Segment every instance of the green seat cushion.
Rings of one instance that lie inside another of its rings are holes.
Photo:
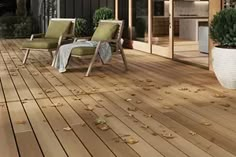
[[[115,23],[102,23],[101,25],[100,23],[93,35],[91,40],[94,41],[110,40],[113,39],[113,38],[119,27],[119,25]]]
[[[97,48],[94,47],[82,47],[78,48],[73,48],[71,54],[74,55],[80,56],[93,55],[95,53],[95,49]]]
[[[37,38],[31,41],[27,41],[23,42],[22,47],[25,48],[41,49],[53,49],[57,48],[58,43],[58,39],[42,38]]]
[[[46,38],[59,38],[63,33],[67,32],[69,28],[72,23],[71,21],[63,20],[51,20],[48,27],[47,31],[45,35]]]
[[[73,55],[82,56],[93,55],[95,52],[96,48],[94,47],[81,47],[79,48],[73,48],[71,54]],[[112,52],[116,51],[115,50],[115,45],[111,45]]]

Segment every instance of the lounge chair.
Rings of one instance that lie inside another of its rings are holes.
[[[97,47],[84,47],[76,48],[72,49],[71,56],[74,57],[80,57],[91,56],[92,58],[89,65],[88,69],[85,75],[85,76],[89,76],[90,73],[92,69],[94,63],[96,59],[100,57],[99,55],[99,51],[98,51],[101,45],[101,43],[106,42],[110,43],[112,50],[113,54],[117,53],[121,54],[121,58],[122,57],[125,69],[125,70],[129,69],[127,67],[127,63],[125,55],[123,49],[121,41],[122,36],[124,27],[124,21],[120,20],[101,20],[96,30],[91,39],[91,40],[98,41]],[[117,27],[115,28],[115,33],[112,33],[113,26]],[[110,29],[106,29],[109,28],[110,26]]]
[[[57,50],[62,43],[67,39],[70,37],[74,37],[74,31],[75,23],[75,19],[57,18],[52,18],[49,23],[49,25],[46,33],[45,34],[41,33],[42,34],[32,34],[30,40],[23,42],[22,47],[23,49],[27,49],[26,50],[25,56],[23,60],[23,64],[25,64],[27,60],[30,50],[34,49],[35,50],[45,50],[49,52],[52,59],[53,59],[53,55],[52,51]]]

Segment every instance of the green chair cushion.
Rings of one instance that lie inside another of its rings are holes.
[[[97,48],[94,47],[82,47],[78,48],[73,48],[71,54],[74,55],[80,56],[93,55],[95,53],[95,49]]]
[[[59,38],[63,33],[67,32],[69,28],[72,23],[71,21],[61,20],[51,20],[48,27],[47,31],[45,35],[46,38]]]
[[[95,52],[96,48],[94,47],[81,47],[79,48],[73,48],[71,54],[77,56],[82,56],[93,55]],[[115,45],[111,45],[111,48],[112,52],[115,52],[116,48]]]
[[[57,48],[58,44],[58,39],[42,38],[37,38],[31,41],[27,41],[23,42],[22,47],[25,48],[41,49],[53,49]]]
[[[99,25],[93,35],[91,40],[94,41],[110,40],[113,39],[114,36],[117,31],[117,30],[119,27],[119,25],[115,23],[102,23],[104,24],[99,24]]]

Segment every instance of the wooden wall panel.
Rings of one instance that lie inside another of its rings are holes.
[[[74,13],[75,8],[74,5],[74,0],[66,0],[66,10],[65,8],[66,12],[66,17],[71,18],[75,16]]]
[[[75,0],[75,7],[74,5],[75,11],[75,17],[83,17],[83,10],[84,10],[82,6],[83,6],[83,0]]]
[[[93,28],[93,26],[92,21],[95,10],[101,7],[108,7],[114,10],[115,6],[115,0],[60,0],[60,17],[73,18],[85,18],[88,22],[90,27]],[[119,0],[122,1],[127,1],[125,0]]]

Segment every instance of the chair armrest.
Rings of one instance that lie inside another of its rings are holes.
[[[63,34],[63,37],[66,38],[74,38],[76,37],[72,34]]]
[[[32,40],[37,37],[42,37],[46,34],[42,33],[38,33],[40,34],[32,34],[30,38],[30,40]]]
[[[98,41],[102,43],[106,42],[111,43],[115,43],[119,41],[117,40],[111,39],[113,40],[106,40]]]

